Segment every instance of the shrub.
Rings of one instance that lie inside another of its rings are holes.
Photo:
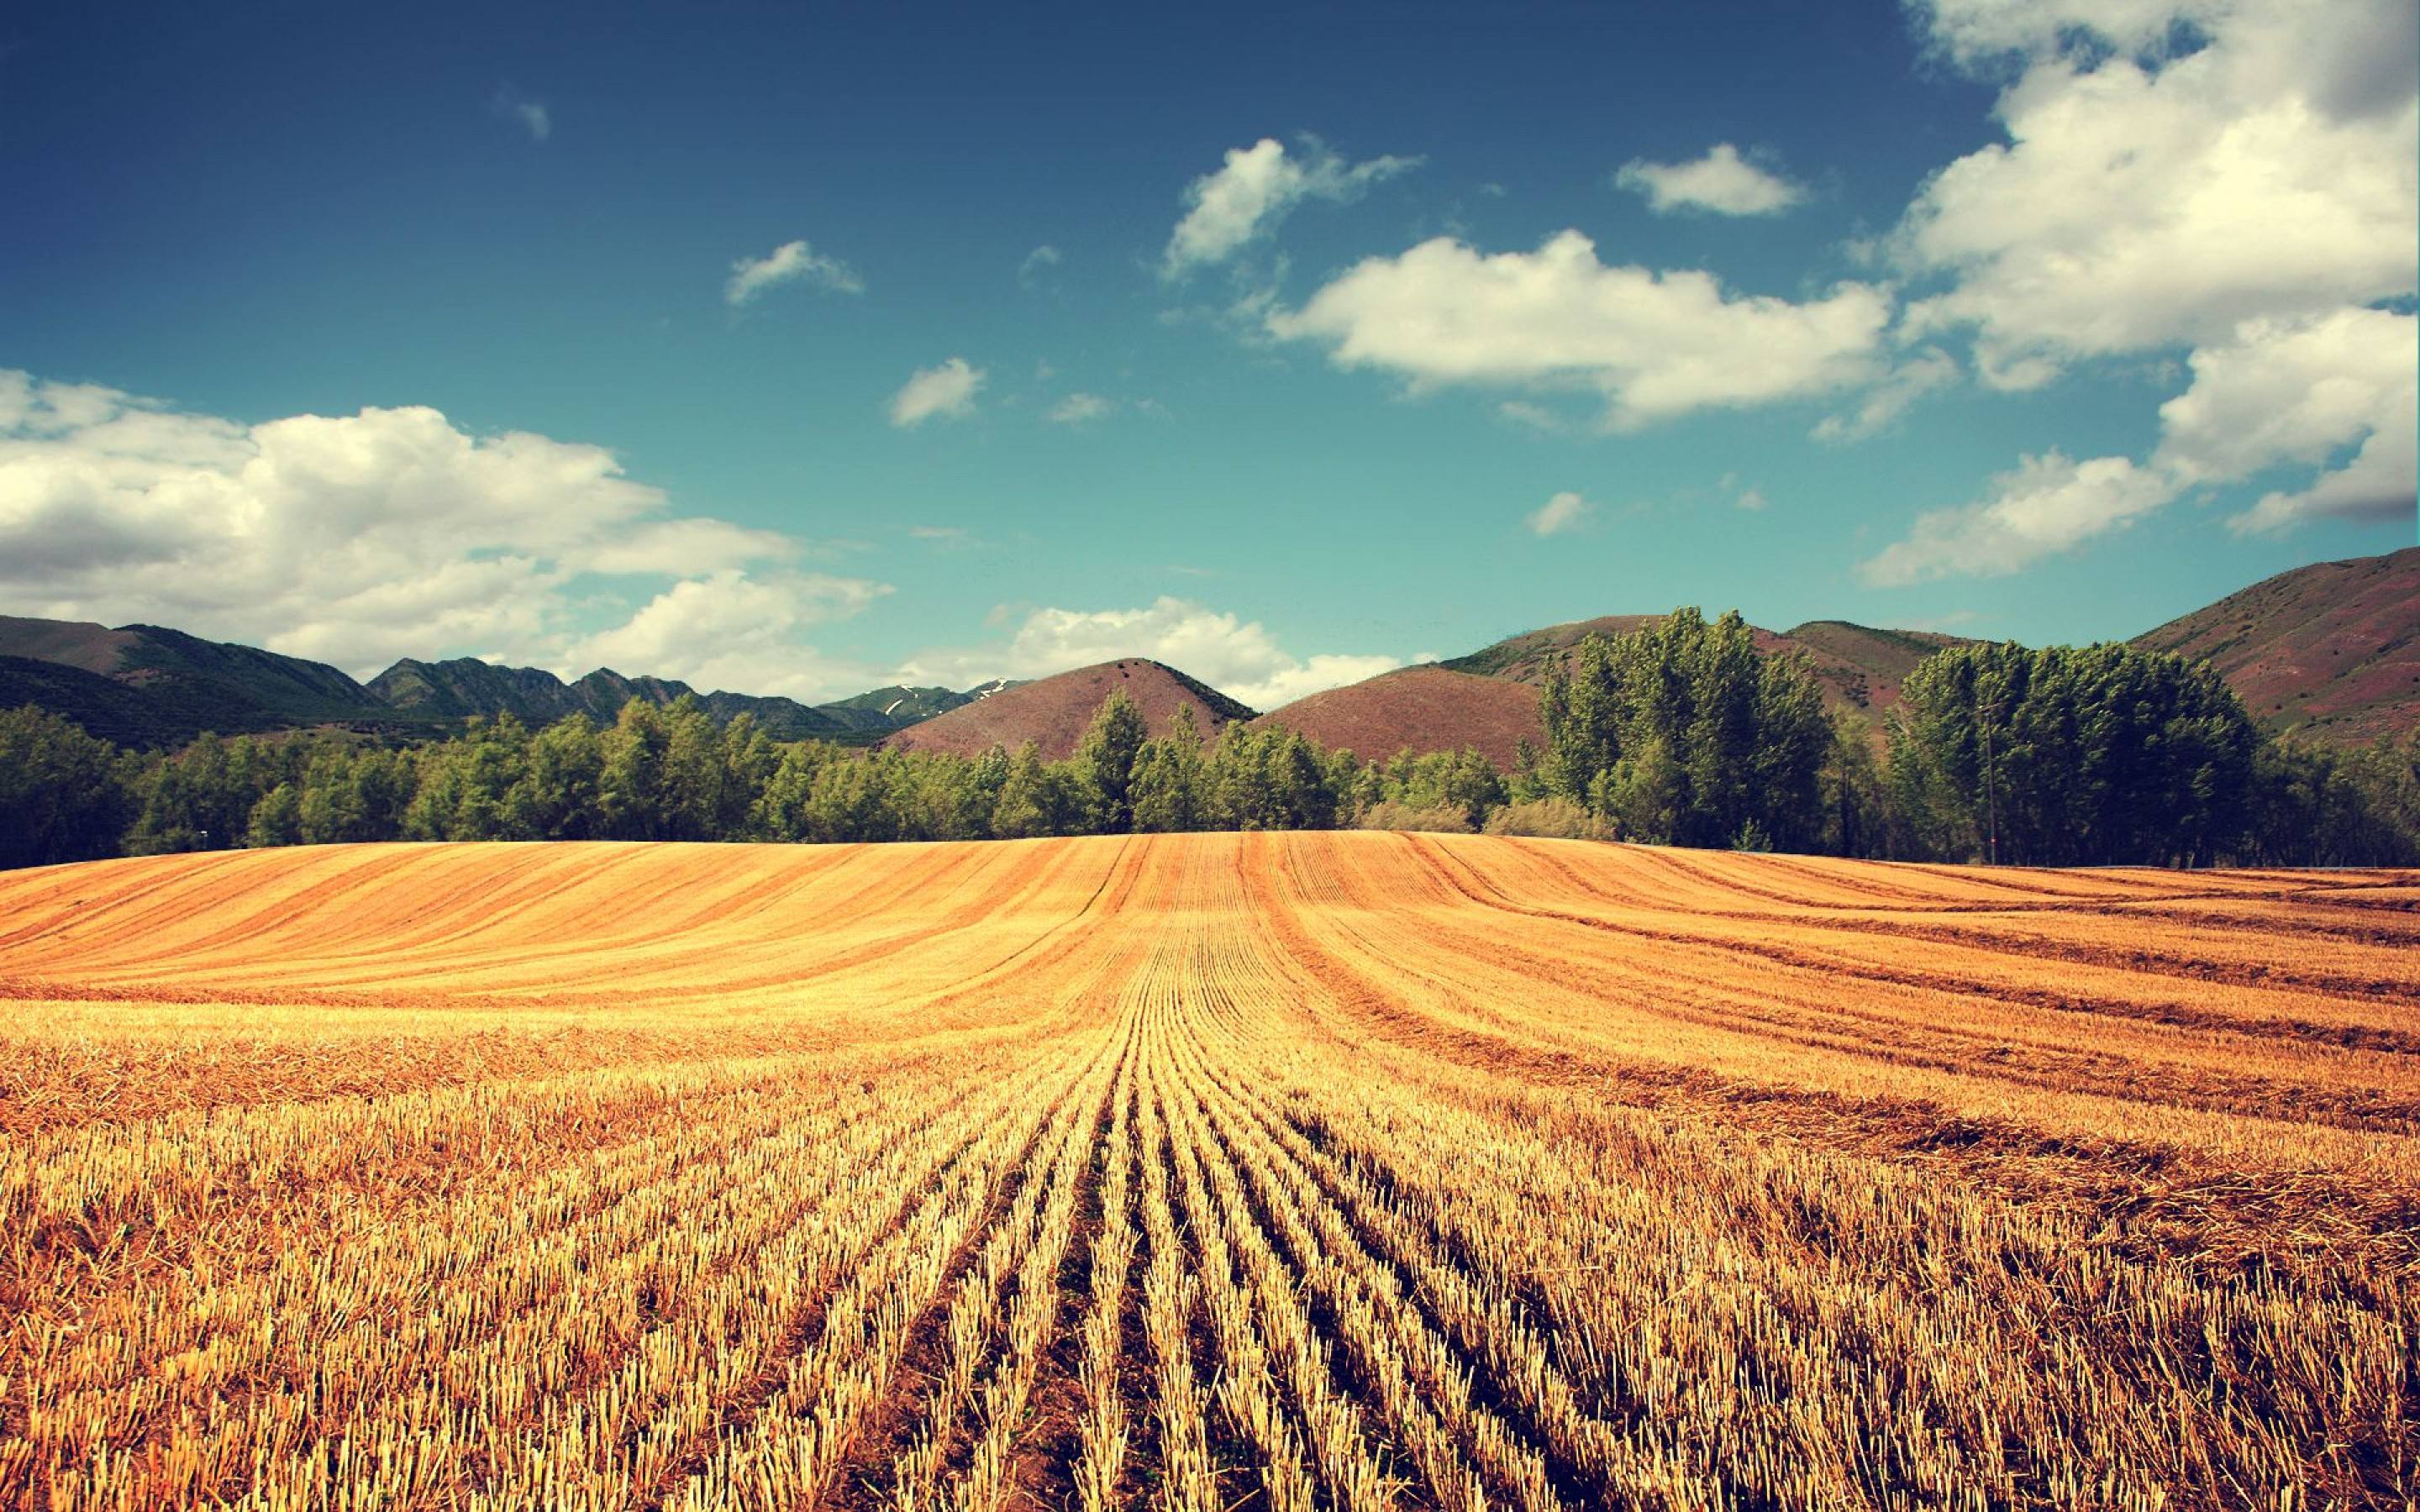
[[[1363,812],[1356,827],[1367,830],[1420,831],[1469,834],[1475,832],[1467,815],[1460,806],[1415,807],[1402,803],[1381,802],[1373,805]]]
[[[1607,841],[1616,838],[1614,825],[1581,805],[1561,797],[1549,797],[1533,801],[1510,804],[1492,812],[1483,831],[1489,835]]]

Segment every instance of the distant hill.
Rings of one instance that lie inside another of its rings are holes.
[[[1088,667],[1009,687],[891,734],[878,743],[882,748],[977,755],[997,744],[1013,749],[1031,739],[1047,760],[1063,759],[1076,751],[1098,707],[1121,688],[1139,705],[1153,734],[1162,733],[1178,706],[1190,707],[1204,738],[1214,736],[1229,721],[1252,718],[1255,711],[1178,671],[1149,659],[1130,658]]]
[[[1355,685],[1311,695],[1255,719],[1255,727],[1283,726],[1324,746],[1350,749],[1366,761],[1381,761],[1406,748],[1417,753],[1474,748],[1500,768],[1511,769],[1522,740],[1543,752],[1545,743],[1536,686],[1506,677],[1491,677],[1433,664],[1397,670]]]
[[[2367,742],[2420,728],[2420,547],[2383,555],[2313,564],[2273,577],[2136,638],[2136,645],[2210,661],[2233,687],[2255,717],[2273,728],[2337,742]]]
[[[692,694],[718,722],[726,723],[744,712],[775,739],[849,739],[887,733],[895,724],[865,710],[813,707],[786,698],[697,692],[685,683],[650,676],[630,677],[602,668],[568,684],[540,669],[505,667],[469,657],[431,663],[406,657],[369,682],[367,692],[394,708],[448,718],[510,714],[535,727],[580,714],[610,723],[632,699],[661,706]]]
[[[684,683],[598,669],[569,684],[543,670],[500,666],[472,658],[398,661],[365,686],[332,666],[141,624],[122,626],[0,616],[0,708],[37,702],[123,745],[178,746],[205,729],[228,734],[328,725],[395,737],[445,733],[471,717],[511,714],[535,727],[578,713],[610,721],[632,697],[663,705],[694,691]],[[2340,743],[2370,742],[2420,725],[2420,547],[2285,572],[2137,638],[2136,645],[2211,661],[2260,721]],[[1191,706],[1205,736],[1254,712],[1172,667],[1131,657],[1027,683],[994,681],[970,690],[892,685],[822,705],[721,691],[695,695],[719,722],[748,713],[771,735],[970,754],[1032,740],[1052,760],[1069,755],[1111,687],[1125,687],[1157,733],[1177,706]],[[1654,622],[1658,615],[1610,615],[1527,631],[1461,657],[1314,695],[1261,718],[1370,758],[1472,746],[1508,767],[1522,737],[1543,748],[1536,689],[1552,659],[1590,634],[1618,635]],[[1784,632],[1752,629],[1760,655],[1805,654],[1829,703],[1880,720],[1898,704],[1901,681],[1927,655],[1970,641],[1946,635],[1815,620]]]
[[[331,666],[238,644],[212,642],[169,628],[136,624],[113,629],[95,625],[0,616],[0,658],[10,663],[0,682],[0,702],[38,702],[132,745],[175,745],[207,729],[225,733],[253,733],[317,725],[408,729],[427,733],[428,717],[387,706],[347,674]]]
[[[744,712],[775,739],[821,739],[864,745],[947,706],[973,702],[1012,684],[990,683],[962,694],[946,689],[884,689],[826,706],[730,692],[697,693],[686,683],[600,669],[568,684],[544,670],[501,666],[473,658],[400,659],[364,686],[332,666],[149,625],[122,626],[0,616],[0,708],[39,703],[120,745],[177,747],[206,730],[229,734],[334,725],[368,733],[409,736],[445,733],[471,717],[510,715],[535,727],[580,713],[609,723],[632,698],[663,706],[692,693],[710,716],[724,724]]]
[[[829,712],[849,711],[873,716],[887,728],[895,728],[927,719],[1023,684],[1015,680],[995,679],[962,692],[939,687],[920,687],[893,685],[818,706]]]
[[[1900,684],[1916,664],[1938,649],[1969,642],[1961,638],[1929,632],[1879,629],[1841,621],[1816,621],[1783,633],[1750,626],[1756,650],[1764,656],[1803,651],[1829,703],[1878,719],[1898,704]],[[1660,614],[1608,615],[1518,634],[1472,654],[1439,664],[1449,670],[1532,684],[1541,682],[1554,658],[1590,635],[1618,636],[1654,623]]]
[[[0,710],[32,703],[70,719],[90,733],[129,748],[167,748],[183,744],[203,729],[269,730],[282,727],[276,717],[258,708],[231,709],[226,701],[209,692],[172,685],[143,688],[66,663],[18,656],[0,656]]]

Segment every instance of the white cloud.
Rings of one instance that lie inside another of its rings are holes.
[[[2121,527],[2174,499],[2178,486],[2160,471],[2141,469],[2126,456],[2109,456],[2076,462],[2055,452],[2024,457],[2017,470],[1994,479],[1988,498],[1961,507],[1920,514],[1909,537],[1892,545],[1857,567],[1858,579],[1869,586],[1900,586],[1947,576],[2003,576]]]
[[[1731,143],[1717,143],[1702,159],[1666,165],[1635,159],[1623,165],[1614,177],[1618,187],[1646,195],[1652,209],[1661,215],[1694,208],[1731,216],[1761,216],[1780,213],[1804,202],[1807,195],[1804,187],[1747,161]]]
[[[1999,480],[1992,501],[1920,517],[1910,538],[1891,547],[1860,569],[1869,583],[1896,586],[1933,576],[2001,574],[2107,532],[2198,486],[2248,482],[2280,469],[2295,469],[2310,480],[2301,488],[2273,490],[2228,522],[2238,533],[2282,530],[2319,516],[2409,522],[2420,499],[2420,318],[2384,311],[2349,308],[2310,321],[2249,321],[2225,345],[2196,348],[2191,356],[2192,384],[2161,408],[2163,440],[2146,467],[2118,456],[2074,464],[2053,453]]]
[[[431,408],[365,409],[353,416],[297,416],[253,424],[184,412],[100,386],[50,384],[18,372],[0,372],[0,592],[18,611],[47,617],[159,623],[373,673],[398,656],[483,655],[579,673],[573,648],[594,636],[617,579],[696,579],[765,606],[783,602],[791,625],[863,605],[882,585],[802,573],[790,565],[811,549],[798,538],[701,517],[674,516],[662,491],[627,477],[609,450],[521,432],[473,437]],[[677,658],[622,669],[697,681],[709,661]]]
[[[1299,658],[1284,651],[1264,626],[1185,599],[1163,595],[1144,608],[1086,611],[1042,608],[1027,614],[1005,644],[928,651],[902,665],[895,676],[902,682],[964,687],[991,676],[1039,677],[1121,657],[1144,656],[1175,667],[1257,708],[1267,710],[1316,691],[1362,680],[1402,665],[1396,658],[1383,656],[1321,655]]]
[[[1993,62],[2002,54],[2057,51],[2086,30],[2129,54],[2155,49],[2170,36],[2175,21],[2205,25],[2233,8],[2231,0],[1910,0],[1909,9],[1919,19],[1934,45],[1955,62],[1968,67]]]
[[[1901,359],[1869,389],[1853,410],[1825,417],[1810,433],[1813,440],[1827,443],[1842,443],[1868,439],[1892,428],[1901,416],[1925,395],[1956,381],[1961,372],[1955,360],[1936,347],[1927,347]]]
[[[1275,138],[1264,138],[1251,147],[1228,149],[1222,167],[1195,180],[1184,193],[1188,210],[1173,230],[1162,260],[1162,275],[1172,280],[1194,269],[1224,260],[1258,237],[1270,232],[1305,197],[1342,202],[1357,197],[1373,184],[1419,166],[1422,159],[1384,156],[1351,165],[1315,140],[1306,140],[1304,155],[1292,157]]]
[[[2018,49],[2026,62],[1995,108],[2009,139],[1957,160],[1926,183],[1895,237],[1896,255],[1915,273],[1950,276],[1952,287],[1909,306],[1906,330],[1972,329],[1984,378],[2006,387],[2037,386],[2076,357],[2226,340],[2244,320],[2304,318],[2412,291],[2420,259],[2420,157],[2411,147],[2420,123],[2412,0],[2331,0],[2323,14],[2296,0],[2020,6],[2006,0],[1952,0],[1927,12],[1936,41],[1961,58]],[[2176,20],[2196,23],[2208,45],[2174,57],[2159,51]],[[2099,33],[2120,50],[2065,47],[2081,27]]]
[[[581,555],[581,570],[606,575],[670,575],[713,574],[752,561],[788,561],[800,554],[799,543],[781,532],[743,527],[715,518],[692,517],[641,523],[615,536],[595,542]]]
[[[838,685],[871,680],[870,670],[832,661],[798,640],[801,630],[859,612],[891,590],[888,585],[821,574],[784,574],[760,580],[735,570],[673,583],[618,626],[581,639],[557,658],[566,666],[675,676],[706,691],[722,690],[811,700]]]
[[[1751,486],[1739,493],[1732,501],[1735,509],[1747,512],[1761,512],[1768,508],[1769,502],[1761,487]]]
[[[2247,322],[2228,344],[2196,349],[2190,360],[2195,379],[2186,392],[2162,406],[2163,440],[2154,460],[2185,483],[2224,483],[2249,479],[2275,467],[2319,469],[2347,449],[2358,448],[2343,466],[2323,472],[2304,489],[2272,492],[2232,522],[2238,530],[2275,530],[2318,515],[2409,521],[2413,513],[2420,448],[2420,318],[2379,310],[2348,308],[2309,322]]]
[[[723,293],[727,303],[734,307],[743,306],[774,285],[801,281],[832,293],[861,294],[865,286],[861,276],[846,264],[831,256],[814,252],[806,240],[793,240],[780,245],[764,257],[744,257],[735,260]]]
[[[962,528],[922,525],[914,525],[908,528],[907,534],[912,539],[930,541],[946,544],[962,542],[968,538],[968,532]]]
[[[917,370],[890,402],[891,424],[898,427],[911,427],[936,416],[951,419],[966,418],[975,413],[975,397],[985,378],[985,370],[972,367],[962,358],[953,356],[936,367]]]
[[[1050,422],[1064,424],[1078,424],[1107,417],[1114,409],[1113,401],[1089,393],[1078,392],[1066,395],[1046,412],[1045,419]]]
[[[545,103],[526,98],[509,85],[500,86],[490,100],[490,109],[496,116],[515,122],[527,131],[533,141],[543,142],[550,138],[551,131],[551,111]]]
[[[1459,383],[1594,389],[1606,401],[1608,428],[1631,429],[1703,408],[1752,405],[1807,395],[1865,381],[1878,369],[1878,341],[1889,316],[1889,295],[1880,288],[1851,282],[1807,304],[1763,296],[1730,296],[1709,273],[1602,265],[1588,237],[1566,229],[1531,253],[1483,255],[1450,238],[1432,239],[1394,257],[1370,257],[1315,292],[1299,312],[1272,311],[1264,326],[1276,338],[1328,340],[1337,365],[1378,367],[1399,373],[1417,390]]]
[[[1019,282],[1029,286],[1047,270],[1060,266],[1063,262],[1063,255],[1053,244],[1042,244],[1033,248],[1020,262],[1017,272]]]
[[[1562,491],[1555,494],[1543,505],[1526,517],[1526,524],[1532,532],[1543,537],[1568,532],[1581,526],[1594,507],[1579,494],[1573,491]]]
[[[1913,534],[1864,565],[1869,581],[1903,582],[1940,572],[1999,572],[2104,532],[2196,486],[2249,484],[2291,468],[2303,486],[2275,488],[2229,522],[2237,532],[2279,530],[2317,516],[2409,521],[2420,488],[2414,317],[2372,306],[2410,296],[2420,282],[2420,153],[2419,12],[2406,0],[1931,0],[1916,11],[1936,48],[1957,64],[2016,68],[1995,108],[2009,139],[1957,160],[1925,185],[1891,240],[1892,255],[1915,275],[1947,279],[1947,289],[1907,306],[1900,334],[1967,330],[1982,381],[1999,389],[2040,388],[2082,358],[2187,348],[2192,384],[2161,408],[2162,441],[2150,460],[2031,458],[1987,501],[1918,518]],[[1817,427],[1819,439],[1840,439],[1867,428],[1866,412]],[[1887,381],[1867,402],[1889,407]]]

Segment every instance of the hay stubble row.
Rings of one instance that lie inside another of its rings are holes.
[[[1477,838],[1296,833],[888,846],[359,846],[129,860],[0,876],[0,1504],[40,1507],[1165,1508],[2408,1505],[2420,1489],[2420,878],[2382,873],[1994,872]]]

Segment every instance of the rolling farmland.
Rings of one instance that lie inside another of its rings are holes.
[[[2420,1481],[2420,873],[1981,871],[1472,837],[1298,832],[881,846],[365,845],[163,856],[0,874],[0,1505],[41,1507],[1170,1508],[2410,1506]]]

